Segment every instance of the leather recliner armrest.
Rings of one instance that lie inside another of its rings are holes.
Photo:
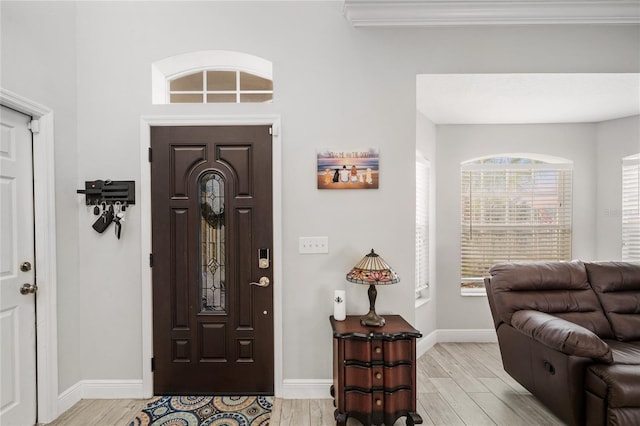
[[[609,364],[613,362],[613,357],[611,349],[602,339],[589,330],[579,325],[543,312],[531,310],[523,310],[513,313],[511,324],[514,328],[546,346],[566,354],[591,358]]]

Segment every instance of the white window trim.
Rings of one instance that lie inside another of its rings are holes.
[[[640,243],[638,229],[638,212],[640,208],[638,204],[640,197],[640,176],[634,176],[634,171],[636,175],[640,166],[640,153],[623,158],[622,163],[622,174],[623,178],[622,185],[622,261],[640,261],[636,254],[640,251]],[[628,181],[625,183],[625,176]]]
[[[273,81],[273,67],[272,62],[256,56],[240,52],[216,50],[193,52],[169,57],[152,63],[152,104],[168,104],[168,83],[171,79],[203,70],[235,70],[250,73]]]
[[[429,212],[430,200],[430,180],[431,166],[429,161],[421,153],[417,152],[416,155],[416,243],[415,253],[416,259],[415,284],[415,289],[416,307],[420,306],[428,301],[429,297],[430,276],[430,216]],[[426,245],[426,249],[424,255],[426,282],[423,283],[419,282],[421,274],[418,268],[420,269],[418,239],[418,228],[422,226],[426,227],[424,234]],[[425,215],[421,219],[417,216],[421,212]],[[421,185],[419,179],[423,179],[424,181]],[[422,196],[418,191],[423,190]],[[420,208],[419,203],[424,205]]]
[[[512,152],[510,153],[499,153],[477,157],[464,161],[460,164],[467,166],[471,166],[479,161],[497,157],[512,158],[526,158],[532,160],[539,161],[543,163],[553,164],[557,166],[560,165],[573,166],[573,161],[565,158],[544,154],[520,152]],[[483,167],[491,165],[489,164],[484,164],[486,165],[480,165]]]

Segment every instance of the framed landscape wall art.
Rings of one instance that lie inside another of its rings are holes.
[[[379,184],[379,153],[377,149],[373,148],[349,151],[318,150],[317,154],[317,189],[377,189]]]

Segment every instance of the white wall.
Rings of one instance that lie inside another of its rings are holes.
[[[80,261],[78,237],[79,198],[75,192],[77,188],[78,158],[76,132],[76,48],[75,3],[43,3],[35,5],[24,5],[2,1],[0,5],[1,25],[1,57],[0,86],[29,99],[51,108],[54,112],[57,248],[58,330],[59,387],[61,391],[72,385],[82,378],[80,367],[80,318],[78,306],[89,301],[81,301],[79,290],[84,283],[79,281],[78,268]],[[38,286],[45,287],[48,283],[38,281]]]
[[[438,328],[470,329],[475,328],[491,328],[491,319],[486,297],[462,297],[460,293],[460,162],[483,156],[507,153],[527,153],[551,155],[573,161],[573,181],[572,258],[590,259],[595,257],[596,237],[596,219],[593,207],[596,200],[596,133],[594,124],[541,124],[537,125],[442,125],[437,127],[437,175],[436,214],[438,219],[437,258],[438,306],[454,306],[458,309],[438,309]]]
[[[621,260],[622,242],[621,235],[622,231],[621,210],[622,201],[621,176],[622,157],[640,153],[640,116],[624,118],[597,123],[597,169],[598,181],[597,192],[598,196],[595,209],[597,221],[597,243],[596,259],[601,260]]]
[[[130,208],[123,239],[117,242],[110,232],[99,236],[89,227],[93,218],[74,191],[85,180],[103,178],[140,180],[138,121],[141,115],[269,113],[282,116],[283,164],[283,275],[273,284],[284,286],[284,378],[289,379],[330,379],[331,341],[328,317],[332,310],[331,297],[334,288],[347,288],[348,313],[364,313],[367,307],[366,290],[344,282],[344,274],[372,247],[400,272],[402,282],[379,291],[377,306],[380,313],[397,312],[414,322],[413,276],[414,266],[414,163],[416,143],[415,76],[421,73],[535,72],[638,72],[640,31],[634,26],[551,26],[406,29],[353,29],[341,15],[341,2],[15,2],[2,2],[2,86],[52,106],[65,133],[57,133],[58,201],[59,234],[67,246],[60,248],[60,307],[61,389],[79,379],[141,379],[140,220],[140,209]],[[150,63],[180,53],[211,49],[237,50],[266,58],[274,63],[275,94],[273,105],[151,105]],[[380,149],[381,184],[378,191],[319,191],[314,187],[315,149],[327,146],[342,149],[372,146]],[[458,297],[451,267],[457,259],[450,227],[438,225],[438,284],[439,328],[491,327],[481,301]],[[329,235],[330,254],[310,256],[297,254],[298,236]],[[446,153],[461,155],[438,140],[437,158],[438,182],[451,162]],[[445,198],[436,216],[450,216],[443,182],[436,196]],[[27,43],[32,49],[26,59],[20,57],[25,40],[46,39],[46,43]],[[594,226],[595,216],[589,213],[582,226]],[[64,89],[53,89],[60,81]]]

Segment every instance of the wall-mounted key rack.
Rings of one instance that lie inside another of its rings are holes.
[[[121,239],[122,230],[125,219],[125,212],[128,207],[135,204],[135,181],[116,181],[107,179],[105,180],[85,181],[85,189],[78,189],[77,193],[85,195],[85,202],[87,206],[93,206],[93,214],[98,217],[95,221],[92,226],[95,231],[101,234],[113,223],[115,224],[115,234],[118,239]]]
[[[85,181],[85,189],[80,189],[76,192],[80,194],[85,194],[86,200],[86,205],[98,205],[103,204],[111,205],[119,202],[122,204],[131,205],[135,204],[135,181],[94,180],[96,181]]]

